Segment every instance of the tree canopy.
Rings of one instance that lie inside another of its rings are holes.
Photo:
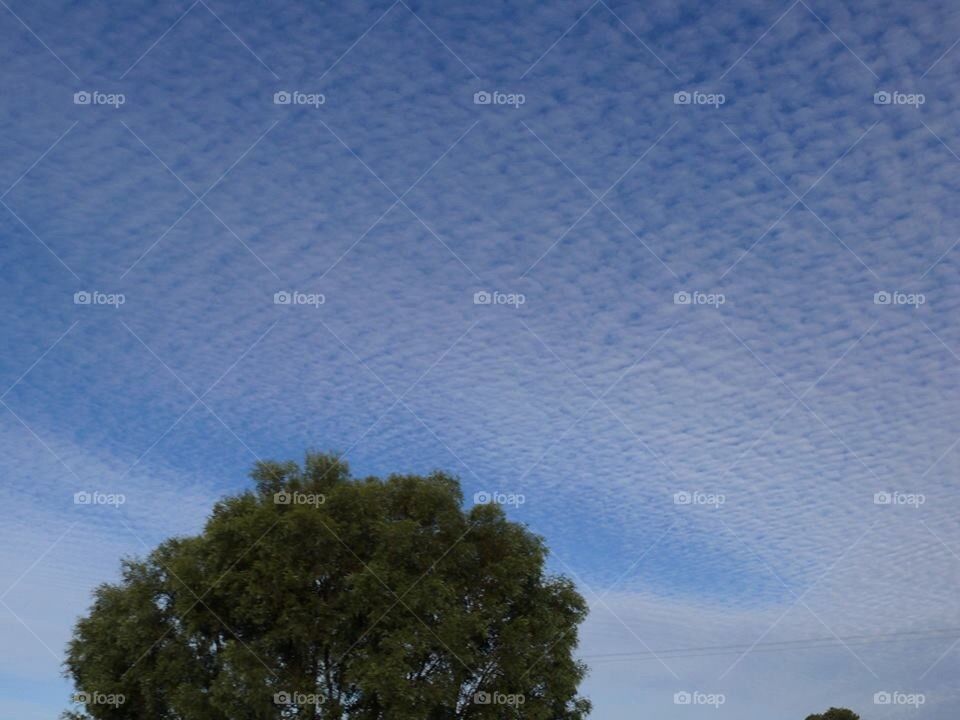
[[[860,716],[847,708],[838,708],[832,707],[823,713],[810,715],[804,720],[860,720]]]
[[[304,465],[261,461],[252,472],[255,489],[217,502],[200,536],[168,539],[143,559],[124,559],[119,582],[99,586],[88,614],[77,622],[64,664],[77,689],[80,708],[65,718],[161,720],[263,720],[281,718],[326,718],[342,720],[447,720],[525,717],[531,720],[579,720],[588,714],[591,704],[576,693],[586,668],[572,656],[587,605],[569,580],[545,573],[546,548],[542,540],[489,503],[465,510],[458,480],[443,473],[355,479],[345,464],[328,454],[308,454]]]

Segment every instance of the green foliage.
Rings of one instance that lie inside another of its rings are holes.
[[[201,536],[167,540],[143,560],[125,560],[120,583],[99,586],[90,613],[77,622],[65,665],[79,692],[124,698],[122,703],[87,702],[84,713],[64,717],[110,720],[275,720],[281,718],[328,718],[338,720],[441,720],[515,718],[534,720],[580,720],[589,713],[590,703],[576,694],[586,668],[571,658],[587,605],[569,580],[544,574],[546,548],[541,539],[506,518],[498,506],[481,505],[464,512],[459,481],[445,474],[353,479],[344,463],[329,455],[310,454],[302,469],[294,463],[260,463],[252,473],[256,490],[217,502]]]
[[[860,716],[849,709],[832,707],[822,714],[809,715],[805,720],[860,720]]]

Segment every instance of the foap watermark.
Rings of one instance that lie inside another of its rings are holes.
[[[497,90],[491,91],[480,90],[474,93],[472,102],[476,105],[502,105],[514,107],[516,109],[525,104],[526,100],[525,95],[521,93],[505,93]]]
[[[78,291],[74,293],[73,299],[74,305],[98,305],[111,306],[117,308],[121,305],[125,304],[125,295],[121,293],[107,293],[95,290],[93,291]]]
[[[315,693],[306,693],[295,691],[281,691],[273,694],[273,704],[280,707],[303,706],[316,706],[324,704],[326,699],[324,695]]]
[[[524,504],[526,500],[524,494],[514,493],[505,493],[497,491],[481,491],[474,494],[474,504],[494,504],[518,507]]]
[[[105,693],[97,691],[84,691],[75,693],[72,697],[74,703],[90,706],[91,705],[101,705],[114,707],[118,707],[124,704],[126,700],[125,695],[120,693]]]
[[[673,494],[673,501],[675,505],[689,505],[704,506],[718,508],[724,505],[726,501],[725,495],[717,493],[711,493],[700,491],[678,491]]]
[[[276,105],[284,105],[307,106],[318,108],[326,103],[325,95],[321,93],[308,93],[297,90],[290,91],[282,90],[274,93],[272,102]]]
[[[116,109],[125,104],[126,101],[124,93],[105,93],[97,90],[89,91],[84,90],[75,92],[73,96],[73,103],[76,105],[95,105],[110,106]]]
[[[908,493],[897,491],[890,492],[884,491],[874,493],[874,505],[906,506],[917,509],[926,503],[926,499],[925,495],[921,493]]]
[[[316,493],[305,493],[297,491],[282,491],[274,494],[273,498],[276,505],[307,505],[317,507],[325,503],[325,495]]]
[[[925,103],[925,95],[921,93],[907,93],[896,91],[879,90],[874,93],[873,99],[874,105],[901,105],[910,106],[917,108]]]
[[[473,301],[475,305],[506,305],[518,308],[526,303],[526,296],[522,293],[505,293],[497,291],[478,291],[473,293]]]
[[[474,694],[473,699],[474,704],[483,705],[501,705],[511,707],[518,707],[524,704],[525,700],[525,695],[518,693],[505,693],[497,691],[492,692],[480,691]]]
[[[900,691],[879,691],[874,694],[873,699],[875,705],[886,705],[909,706],[917,708],[926,703],[926,698],[924,694],[920,693],[908,693]]]
[[[682,90],[674,93],[673,98],[673,104],[679,105],[713,106],[711,107],[718,108],[726,102],[725,94],[719,93],[707,93],[697,90],[690,91]]]
[[[717,308],[726,302],[725,294],[719,293],[709,293],[698,291],[680,291],[673,294],[673,301],[675,305],[700,305],[711,306]]]
[[[321,293],[307,293],[296,291],[279,291],[274,294],[274,305],[299,306],[312,306],[318,309],[320,305],[325,304],[325,295]]]
[[[725,704],[726,698],[724,694],[720,693],[707,693],[700,691],[679,691],[674,694],[673,699],[674,705],[695,705],[710,706],[717,708]]]
[[[124,494],[120,493],[106,493],[98,491],[80,491],[73,494],[73,500],[75,505],[101,505],[118,507],[125,504],[126,498]]]
[[[878,291],[874,293],[874,305],[912,306],[917,309],[926,303],[926,296],[922,293],[906,293],[898,291]]]

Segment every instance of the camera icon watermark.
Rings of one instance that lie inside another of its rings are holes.
[[[875,305],[912,306],[917,309],[926,303],[926,296],[922,293],[906,293],[898,291],[876,291],[874,295],[873,301]]]
[[[100,505],[118,508],[126,503],[126,498],[124,494],[120,493],[106,493],[98,491],[81,491],[73,494],[73,501],[75,505],[94,506]]]
[[[307,93],[297,90],[290,91],[282,90],[274,93],[272,102],[276,105],[308,106],[318,108],[326,102],[325,94],[319,93]]]
[[[479,705],[501,705],[516,708],[525,703],[525,695],[518,693],[512,694],[496,691],[492,692],[480,691],[473,694],[473,703]]]
[[[921,105],[925,104],[925,95],[921,93],[905,93],[898,91],[877,90],[872,98],[875,105],[897,105],[910,106],[918,109]]]
[[[707,693],[699,691],[679,691],[674,693],[673,698],[674,705],[687,705],[710,706],[718,708],[726,703],[726,696],[721,693]]]
[[[682,90],[674,93],[673,98],[673,104],[677,105],[710,106],[717,108],[726,103],[726,98],[724,94],[720,93],[705,93],[698,90],[688,91]]]
[[[126,100],[124,93],[104,93],[96,90],[92,91],[78,91],[73,94],[73,103],[76,105],[95,105],[110,106],[116,109],[125,104]]]
[[[76,704],[80,704],[88,706],[97,705],[102,705],[116,708],[122,705],[126,702],[126,698],[124,694],[118,693],[105,693],[97,691],[82,691],[73,694],[72,701]]]
[[[911,706],[917,708],[926,703],[926,696],[921,693],[908,693],[900,691],[879,691],[874,694],[873,699],[875,705]]]
[[[673,303],[676,305],[700,305],[718,308],[726,302],[725,294],[721,293],[709,293],[698,291],[688,291],[684,290],[673,293]]]
[[[517,109],[526,102],[526,98],[524,94],[520,93],[505,93],[497,90],[491,91],[481,90],[474,93],[472,102],[476,105],[497,105],[510,106]]]
[[[516,309],[526,303],[526,296],[522,293],[505,293],[498,291],[489,291],[482,290],[473,293],[473,303],[476,305],[505,305],[514,307]]]
[[[275,305],[294,306],[312,306],[317,309],[321,305],[325,304],[325,295],[321,293],[307,293],[296,291],[279,291],[274,294],[273,301]]]
[[[526,503],[525,495],[518,493],[505,493],[497,491],[481,491],[474,494],[473,498],[475,504],[479,505],[488,504],[493,504],[518,507]]]
[[[125,303],[125,295],[121,293],[106,293],[94,290],[95,291],[76,291],[73,296],[73,301],[75,305],[111,306],[117,308]]]
[[[926,498],[924,494],[920,493],[908,493],[897,491],[883,491],[874,493],[873,500],[875,505],[900,506],[910,507],[916,509],[925,504]]]
[[[279,707],[289,707],[312,706],[322,705],[326,700],[324,695],[313,693],[306,693],[294,691],[280,691],[273,694],[273,704]]]
[[[702,506],[711,507],[717,509],[721,507],[726,503],[726,499],[725,495],[718,493],[709,493],[701,491],[689,491],[684,490],[673,493],[673,504],[683,506]]]
[[[281,505],[305,505],[318,507],[326,502],[325,495],[317,493],[305,493],[297,491],[282,491],[274,494],[273,498],[274,504]]]

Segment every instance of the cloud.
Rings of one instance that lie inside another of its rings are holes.
[[[0,366],[5,413],[0,430],[11,538],[0,567],[8,585],[29,569],[7,600],[42,643],[9,613],[2,622],[21,659],[0,674],[38,718],[63,708],[57,665],[41,643],[58,653],[92,586],[115,575],[119,559],[171,534],[196,532],[215,497],[247,487],[245,474],[257,457],[299,458],[305,447],[345,451],[358,474],[445,468],[460,473],[467,498],[480,490],[524,493],[528,502],[508,512],[548,539],[554,571],[575,575],[594,609],[582,635],[584,656],[635,651],[639,635],[655,649],[752,644],[782,615],[766,641],[949,629],[955,616],[960,528],[955,520],[960,342],[956,327],[956,182],[955,23],[944,3],[917,9],[740,4],[722,7],[602,3],[526,7],[365,3],[347,8],[199,4],[191,8],[11,6],[37,37],[8,13],[2,55],[14,92],[0,134],[4,154],[2,332],[10,349]],[[749,718],[847,703],[884,717],[869,701],[882,688],[929,692],[926,717],[953,717],[958,703],[947,682],[957,657],[940,638],[748,656],[722,680],[730,655],[677,661],[679,681],[656,661],[597,661],[588,688],[602,718],[672,711],[672,693],[688,687],[728,692],[723,712]],[[100,488],[129,496],[122,509],[73,507],[72,492]],[[77,90],[125,93],[122,107],[73,105]],[[74,305],[78,290],[124,294],[120,307]],[[873,104],[877,90],[924,94],[922,106]],[[320,106],[273,104],[279,90],[324,94]],[[277,291],[323,294],[322,305],[275,305]],[[525,96],[516,106],[473,104],[479,90]],[[523,304],[473,304],[477,291],[523,294]],[[722,506],[674,504],[678,492],[724,496]],[[883,492],[924,497],[924,504],[874,504]],[[723,97],[723,102],[674,104],[677,91]],[[714,301],[674,304],[680,291]],[[878,291],[905,300],[876,305]]]

